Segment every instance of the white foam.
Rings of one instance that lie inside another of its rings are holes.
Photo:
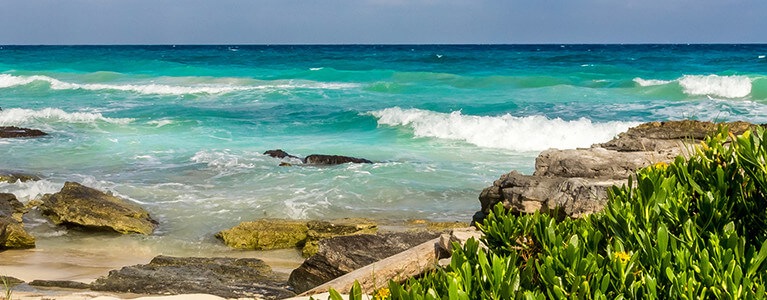
[[[75,112],[70,113],[56,108],[46,108],[38,110],[26,109],[13,108],[0,110],[0,125],[17,125],[42,121],[47,123],[52,122],[79,123],[85,123],[104,122],[116,124],[126,124],[132,122],[134,119],[126,118],[108,118],[99,113]]]
[[[172,124],[175,123],[171,120],[166,119],[162,119],[160,120],[155,120],[147,122],[147,124],[151,125],[155,125],[157,128]]]
[[[570,148],[587,147],[595,143],[608,141],[619,133],[625,131],[630,127],[639,124],[632,122],[618,122],[596,123],[584,118],[570,121],[566,121],[558,118],[552,119],[542,116],[516,117],[508,114],[501,116],[479,116],[463,115],[459,110],[448,114],[418,109],[402,109],[398,107],[394,107],[370,113],[377,118],[380,125],[399,126],[405,126],[413,129],[415,137],[433,137],[437,138],[464,141],[482,147],[508,149],[518,151],[539,151],[551,148],[566,149]]]
[[[680,86],[683,88],[685,93],[689,95],[704,95],[728,98],[742,98],[748,96],[751,92],[752,86],[752,82],[750,78],[746,76],[729,76],[709,75],[705,76],[701,75],[684,75],[679,81]]]
[[[161,78],[170,81],[195,81],[193,85],[183,85],[161,84],[153,82],[148,82],[131,84],[75,83],[62,81],[48,76],[37,75],[31,76],[18,76],[7,74],[0,74],[0,88],[6,88],[30,84],[37,81],[47,82],[53,90],[88,90],[92,91],[109,90],[132,92],[143,94],[170,95],[203,94],[221,94],[241,91],[260,90],[310,89],[345,89],[357,87],[357,84],[345,83],[332,83],[297,80],[257,81],[238,79],[215,79],[208,83],[196,83],[201,78]]]
[[[659,80],[651,79],[647,80],[638,77],[633,79],[633,81],[643,87],[654,86],[669,84],[675,81]]]
[[[19,181],[12,183],[0,182],[0,192],[14,194],[18,200],[25,203],[29,201],[40,197],[45,194],[52,194],[60,191],[63,186],[63,183],[56,183],[45,180],[39,180],[37,181],[31,181],[23,182]]]

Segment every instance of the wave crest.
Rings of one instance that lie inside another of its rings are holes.
[[[103,122],[117,124],[126,124],[131,122],[135,119],[125,118],[108,118],[99,113],[75,112],[69,113],[57,108],[46,108],[39,110],[13,108],[11,109],[3,109],[0,113],[0,125],[17,125],[35,122],[36,121],[54,122],[75,123],[88,123]]]
[[[195,84],[187,85],[159,84],[152,82],[148,83],[128,84],[80,83],[65,82],[48,76],[39,75],[29,76],[18,76],[7,74],[0,74],[0,88],[7,88],[26,85],[36,82],[47,82],[53,90],[87,90],[91,91],[108,90],[131,92],[142,94],[169,95],[208,94],[222,94],[242,91],[261,90],[311,89],[344,89],[357,87],[357,84],[343,83],[335,83],[287,80],[268,82],[258,82],[254,84],[247,84],[247,80],[237,79],[230,79],[229,82],[214,79],[211,83],[199,83],[199,78],[192,78]],[[172,78],[177,81],[184,78]]]
[[[636,78],[632,79],[635,83],[642,87],[658,86],[672,84],[677,84],[681,87],[684,94],[691,96],[708,96],[721,97],[731,99],[748,97],[752,91],[752,79],[747,76],[735,75],[730,76],[710,75],[685,75],[675,80],[663,80]]]
[[[480,116],[464,115],[459,111],[448,113],[442,113],[418,109],[402,109],[398,107],[393,107],[369,113],[378,118],[378,125],[403,126],[412,128],[416,137],[433,137],[437,138],[464,141],[480,147],[508,149],[518,151],[539,151],[551,148],[566,149],[570,148],[587,147],[595,143],[607,141],[630,127],[639,124],[632,122],[617,122],[595,123],[588,119],[582,118],[577,120],[567,121],[558,118],[552,119],[542,116],[516,117],[508,114],[501,116]]]

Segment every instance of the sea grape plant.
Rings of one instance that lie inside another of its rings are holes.
[[[479,228],[485,233],[481,241],[470,240],[463,246],[455,244],[450,265],[404,283],[390,282],[381,299],[766,299],[765,282],[767,275],[767,146],[765,132],[761,127],[736,136],[721,128],[691,151],[690,158],[678,157],[671,164],[659,163],[637,171],[625,186],[611,188],[607,205],[603,211],[582,218],[558,220],[546,214],[539,213],[517,216],[498,205]],[[361,293],[354,291],[353,299],[361,299]]]

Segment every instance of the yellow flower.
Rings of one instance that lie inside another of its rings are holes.
[[[622,263],[622,264],[626,264],[630,259],[631,257],[628,253],[624,252],[615,252],[613,255],[615,259],[616,259]]]
[[[664,162],[660,161],[662,162],[658,162],[653,165],[654,168],[660,170],[666,170],[668,167],[668,163]]]
[[[373,298],[373,299],[378,300],[384,299],[388,299],[390,295],[390,290],[387,288],[382,288],[378,290],[377,290]]]

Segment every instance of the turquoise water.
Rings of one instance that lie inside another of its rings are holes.
[[[244,221],[263,217],[300,218],[366,217],[397,220],[413,218],[468,221],[479,206],[477,197],[482,189],[513,168],[531,174],[535,156],[543,149],[585,147],[606,140],[640,122],[690,118],[701,120],[767,122],[767,45],[535,45],[481,46],[114,46],[64,47],[0,46],[0,124],[37,128],[52,134],[42,139],[0,139],[0,169],[22,170],[44,176],[43,182],[0,184],[0,192],[14,192],[23,202],[60,189],[65,181],[76,181],[123,196],[144,205],[162,224],[155,236],[206,244],[213,233]],[[260,154],[278,148],[299,156],[317,153],[363,157],[379,163],[319,167],[307,166],[279,167],[280,160]],[[29,226],[44,226],[32,220]],[[49,236],[64,234],[54,230]]]

